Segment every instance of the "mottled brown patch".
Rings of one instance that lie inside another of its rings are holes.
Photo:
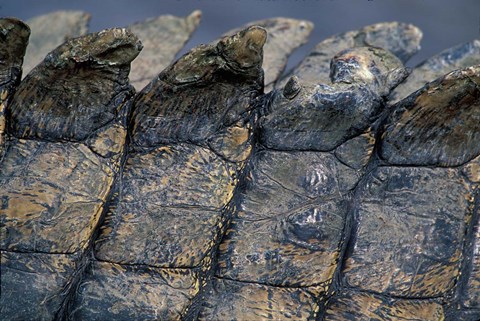
[[[1,289],[0,302],[2,319],[7,320],[35,320],[46,321],[55,319],[56,316],[66,298],[68,290],[72,283],[72,275],[78,267],[79,260],[79,256],[73,255],[53,254],[31,253],[17,253],[0,251],[1,258],[0,271],[1,280],[0,285]]]
[[[345,278],[349,285],[372,291],[390,295],[414,297],[431,297],[445,295],[455,284],[459,274],[459,267],[466,225],[472,214],[472,199],[465,196],[471,193],[471,187],[460,174],[458,170],[448,169],[404,168],[378,168],[370,177],[359,197],[356,213],[358,224],[355,236],[344,267]]]
[[[235,165],[224,161],[209,149],[187,144],[167,146],[158,148],[146,153],[135,153],[128,158],[123,176],[122,191],[122,202],[142,204],[152,206],[196,206],[218,210],[224,207],[232,197],[236,181],[235,177],[236,169]]]
[[[252,144],[251,139],[252,129],[250,124],[243,125],[240,121],[236,125],[228,127],[216,135],[209,141],[209,145],[214,151],[230,161],[237,162],[245,161],[250,155],[252,151]]]
[[[99,220],[102,208],[113,181],[114,173],[107,162],[83,145],[74,143],[53,143],[24,140],[14,140],[9,143],[9,148],[0,166],[0,184],[5,187],[0,193],[1,204],[0,215],[2,238],[1,249],[28,251],[37,251],[55,253],[73,253],[86,246]]]
[[[309,289],[293,288],[279,288],[250,283],[242,283],[226,280],[218,279],[214,279],[213,288],[207,293],[207,297],[199,316],[200,321],[212,320],[225,321],[235,320],[239,321],[262,320],[315,320],[319,308],[316,303],[315,296],[312,292],[317,292],[317,289],[313,288]]]
[[[418,300],[389,299],[365,293],[359,293],[347,292],[336,296],[329,300],[323,321],[348,321],[352,320],[361,321],[379,320],[386,321],[399,321],[403,320],[418,321],[441,321],[445,319],[444,312],[442,306],[434,301]]]
[[[91,140],[90,144],[89,144],[93,151],[100,155],[104,157],[112,157],[121,154],[125,146],[125,142],[127,131],[123,126],[116,124],[104,128],[97,133],[95,135]]]
[[[143,264],[160,267],[194,267],[199,266],[214,246],[224,223],[223,212],[232,197],[237,180],[236,174],[239,169],[235,165],[225,161],[208,149],[184,144],[161,147],[147,153],[131,154],[128,159],[120,185],[120,192],[107,216],[96,245],[96,256],[100,259],[118,263],[135,264]]]
[[[74,320],[93,320],[100,314],[102,319],[117,320],[182,320],[188,312],[190,306],[199,289],[199,276],[195,271],[188,269],[157,269],[138,266],[124,266],[110,263],[94,262],[86,273],[78,289],[74,308],[69,317]]]

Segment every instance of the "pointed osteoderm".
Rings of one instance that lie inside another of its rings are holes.
[[[202,45],[192,50],[164,71],[138,95],[134,104],[133,133],[134,145],[151,146],[164,142],[204,142],[226,127],[231,125],[240,120],[245,113],[252,108],[252,100],[260,94],[263,88],[263,73],[262,68],[263,46],[266,40],[266,32],[262,27],[252,26],[232,36],[223,38],[215,45]]]
[[[9,111],[10,120],[9,125],[9,134],[21,138],[37,138],[51,140],[65,140],[80,141],[115,118],[117,114],[118,101],[124,99],[133,94],[132,89],[128,82],[128,73],[130,69],[130,63],[138,54],[142,47],[137,37],[125,29],[110,29],[69,40],[46,56],[45,60],[34,69],[22,82],[13,98]]]

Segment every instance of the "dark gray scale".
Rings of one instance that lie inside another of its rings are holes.
[[[332,85],[304,85],[293,77],[282,91],[274,91],[267,99],[266,108],[259,120],[259,145],[249,163],[246,180],[237,201],[237,210],[230,226],[220,246],[213,288],[208,293],[199,320],[221,320],[242,319],[247,316],[254,320],[275,319],[314,320],[320,312],[320,303],[324,303],[329,294],[342,252],[350,203],[350,195],[363,173],[375,143],[369,129],[385,106],[382,98],[407,75],[399,58],[382,49],[367,47],[360,47],[339,52],[332,60]]]
[[[92,236],[100,219],[111,188],[120,167],[126,135],[126,117],[134,91],[128,82],[129,63],[141,51],[141,44],[135,36],[124,29],[110,29],[70,40],[49,54],[21,83],[7,108],[7,129],[6,152],[0,163],[1,206],[0,210],[1,242],[1,281],[2,293],[0,301],[3,319],[12,320],[51,320],[60,317],[86,259],[86,251],[91,244]]]
[[[444,51],[424,61],[414,68],[408,78],[393,91],[389,98],[389,104],[393,105],[395,103],[405,98],[415,91],[420,89],[429,82],[430,82],[452,71],[475,65],[480,64],[480,40],[473,40],[473,41],[455,46]]]
[[[478,245],[479,166],[480,104],[479,85],[480,65],[452,72],[434,81],[395,105],[393,113],[385,120],[379,134],[381,140],[378,146],[379,163],[360,185],[356,195],[355,226],[342,270],[343,286],[388,297],[403,298],[413,312],[418,298],[426,305],[425,299],[436,299],[428,305],[431,312],[424,319],[439,319],[437,303],[443,304],[441,316],[450,320],[470,320],[477,320],[480,316],[478,291],[479,287],[478,257],[476,249]],[[348,294],[342,304],[349,305],[359,301]],[[339,298],[333,298],[329,310],[338,311]],[[402,314],[391,312],[385,320],[393,320]],[[337,320],[333,312],[331,317],[324,320]],[[363,309],[356,313],[366,314]]]
[[[363,47],[357,51],[363,54],[355,57],[356,53],[350,54],[348,50],[340,53],[341,57],[335,60],[331,67],[331,74],[333,85],[321,84],[315,85],[307,84],[297,97],[301,87],[295,77],[285,87],[284,92],[291,100],[278,99],[279,95],[273,95],[270,104],[272,109],[261,121],[260,125],[262,129],[260,139],[263,145],[270,148],[285,150],[309,150],[330,151],[342,144],[348,139],[355,137],[364,132],[383,109],[383,98],[388,92],[385,86],[386,82],[395,84],[408,75],[404,68],[395,69],[385,75],[385,67],[379,62],[374,62],[370,66],[370,56],[376,55],[379,61],[383,58],[385,64],[390,65],[396,63],[397,58],[386,52],[371,48]]]
[[[26,49],[30,33],[29,27],[21,21],[13,18],[0,19],[0,160],[3,155],[5,141],[6,119],[6,109],[20,81],[22,73],[22,64]]]
[[[381,166],[371,173],[369,180],[361,191],[355,211],[358,221],[352,252],[347,257],[345,265],[345,278],[348,285],[388,295],[413,298],[436,297],[445,295],[453,288],[458,275],[466,221],[471,215],[471,187],[461,174],[454,170],[441,168],[385,167]]]
[[[473,213],[470,224],[470,228],[467,232],[464,255],[465,257],[457,293],[459,299],[457,304],[452,305],[450,313],[452,321],[456,319],[463,321],[472,321],[480,319],[480,156],[477,157],[462,167],[462,172],[475,187],[475,197]]]
[[[465,165],[462,169],[463,174],[467,177],[469,181],[476,185],[475,190],[475,197],[473,213],[466,235],[464,256],[459,283],[456,287],[455,295],[456,299],[447,309],[448,320],[471,321],[477,321],[480,317],[480,198],[479,194],[480,178],[480,156]]]
[[[463,300],[464,306],[474,309],[480,309],[480,203],[479,191],[480,181],[480,157],[477,156],[475,159],[463,166],[463,173],[471,183],[476,184],[476,202],[471,224],[472,228],[471,235],[473,235],[473,239],[467,240],[466,244],[470,251],[467,255],[473,254],[471,258],[465,265],[465,272],[463,277],[466,284],[463,294]]]
[[[316,45],[306,58],[285,77],[276,84],[275,88],[282,88],[291,76],[296,76],[300,81],[313,84],[328,84],[331,82],[330,77],[330,59],[340,51],[353,47],[370,46],[383,48],[393,53],[404,63],[420,49],[420,41],[422,37],[422,33],[418,28],[413,25],[399,22],[385,22],[366,26],[360,29],[346,32],[328,38]]]
[[[131,124],[131,141],[123,172],[95,245],[95,260],[88,269],[80,285],[69,318],[73,320],[144,320],[148,319],[177,320],[194,318],[198,310],[212,265],[212,261],[218,241],[224,232],[228,218],[235,205],[231,200],[246,160],[251,153],[251,132],[250,113],[254,101],[263,91],[262,48],[266,39],[265,29],[254,26],[221,40],[215,45],[202,45],[192,50],[166,69],[136,96]]]

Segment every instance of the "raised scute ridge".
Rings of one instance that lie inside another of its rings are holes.
[[[331,37],[319,43],[305,59],[293,70],[291,74],[280,81],[276,86],[278,88],[282,87],[291,75],[295,75],[302,81],[316,84],[329,82],[329,66],[331,58],[339,52],[348,48],[368,46],[383,48],[393,53],[404,63],[420,49],[420,41],[422,37],[422,32],[416,27],[410,24],[395,22],[386,22],[367,26],[358,30],[342,33]]]
[[[30,28],[23,22],[14,18],[5,18],[0,20],[0,155],[2,154],[5,140],[6,120],[6,108],[14,92],[20,81],[22,70],[22,64],[30,34]]]
[[[116,106],[118,101],[132,95],[132,90],[128,82],[128,73],[130,69],[130,63],[138,54],[142,47],[137,37],[125,29],[110,29],[103,31],[72,39],[48,54],[44,61],[31,72],[20,85],[13,99],[10,109],[11,120],[9,124],[9,133],[19,138],[35,137],[50,140],[64,139],[65,140],[80,141],[115,118],[117,113]]]
[[[4,18],[0,20],[0,63],[0,75],[2,76],[7,75],[7,68],[11,68],[14,66],[20,68],[24,57],[30,34],[30,28],[23,22],[15,18]],[[3,83],[4,79],[0,77],[0,83]]]
[[[390,164],[397,165],[440,166],[456,166],[466,163],[480,154],[480,64],[450,73],[430,83],[397,104],[394,112],[386,122],[383,131],[380,152],[381,157]]]
[[[335,148],[347,140],[360,134],[369,126],[382,110],[383,106],[383,101],[381,97],[389,93],[407,74],[400,60],[391,53],[380,48],[364,47],[359,47],[342,51],[332,59],[331,69],[332,85],[320,84],[316,85],[304,84],[294,76],[287,84],[282,92],[274,91],[269,106],[274,106],[273,110],[260,119],[260,143],[270,148],[282,150],[307,150],[328,151]]]
[[[91,17],[88,13],[81,11],[57,11],[35,17],[26,22],[31,28],[32,32],[25,56],[24,71],[25,76],[38,64],[40,63],[49,52],[69,39],[84,35],[88,32],[88,25]]]
[[[139,37],[144,47],[141,53],[132,63],[132,69],[130,75],[131,83],[137,90],[141,90],[146,85],[157,75],[167,67],[174,60],[175,56],[183,47],[200,23],[201,17],[201,12],[196,10],[186,17],[180,17],[169,15],[163,15],[130,25],[126,27]]]
[[[215,45],[203,45],[193,49],[164,71],[137,96],[134,105],[133,134],[134,145],[153,146],[163,142],[181,141],[186,142],[204,142],[217,132],[241,119],[241,115],[251,108],[250,99],[255,96],[263,84],[263,72],[261,67],[263,52],[262,48],[266,39],[266,31],[260,27],[253,26],[238,33],[233,36],[224,38]]]
[[[264,48],[263,67],[265,74],[265,87],[267,91],[271,85],[278,79],[286,66],[288,58],[293,51],[307,42],[314,26],[312,22],[305,20],[300,20],[288,18],[278,17],[248,23],[245,26],[228,31],[225,35],[231,35],[249,26],[257,25],[266,29],[268,36]]]

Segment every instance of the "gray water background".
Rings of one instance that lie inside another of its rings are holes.
[[[406,64],[413,67],[425,59],[449,47],[475,39],[480,39],[480,0],[267,0],[125,0],[85,0],[81,1],[51,0],[0,0],[0,16],[11,16],[26,20],[35,16],[58,10],[82,10],[91,13],[90,31],[98,31],[105,28],[126,26],[132,23],[163,14],[185,16],[197,9],[202,10],[202,21],[199,27],[180,54],[201,43],[208,43],[227,31],[252,21],[279,16],[310,20],[315,24],[309,43],[298,49],[290,59],[286,70],[295,66],[317,43],[334,34],[363,27],[373,23],[389,21],[400,21],[414,24],[423,31],[422,50]]]

